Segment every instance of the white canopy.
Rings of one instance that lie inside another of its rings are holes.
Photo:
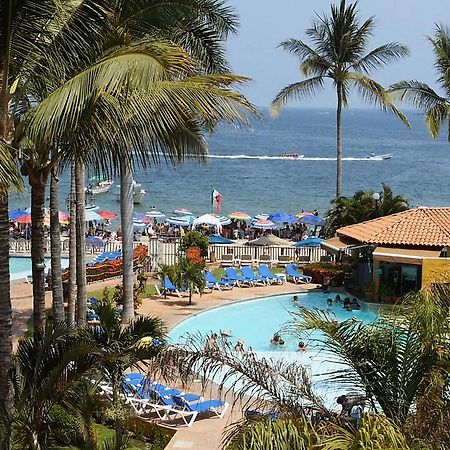
[[[98,214],[94,211],[90,209],[86,209],[85,212],[85,220],[86,222],[93,221],[103,221],[104,219]]]
[[[213,226],[220,230],[222,226],[219,217],[209,214],[204,214],[194,220],[193,225],[194,227],[198,225],[205,224]]]

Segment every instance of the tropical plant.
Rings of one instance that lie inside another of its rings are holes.
[[[202,261],[195,261],[188,258],[179,258],[179,259],[175,267],[175,282],[177,286],[186,287],[189,294],[189,305],[192,305],[192,295],[196,290],[201,295],[205,289],[206,283],[205,279],[203,275],[203,271],[205,268],[205,263]]]
[[[293,99],[301,99],[313,95],[324,86],[325,80],[330,79],[336,89],[337,99],[336,121],[337,141],[337,155],[336,200],[342,196],[342,109],[348,106],[348,99],[351,87],[355,87],[363,99],[385,110],[390,110],[408,126],[407,118],[392,102],[385,88],[369,76],[372,71],[396,60],[407,56],[409,52],[406,47],[397,43],[387,43],[367,52],[368,41],[374,30],[374,17],[370,18],[361,23],[358,17],[357,3],[347,5],[345,0],[341,0],[339,6],[331,5],[331,16],[318,16],[311,27],[305,31],[312,43],[312,47],[299,39],[289,39],[279,44],[282,48],[300,59],[300,68],[305,80],[288,85],[279,92],[272,103],[273,114],[278,114],[283,106]]]
[[[443,125],[448,125],[448,121],[450,110],[450,80],[449,76],[450,64],[450,32],[448,28],[442,25],[437,25],[434,36],[427,37],[433,49],[435,60],[435,68],[438,76],[437,81],[443,91],[443,95],[439,95],[436,91],[427,84],[416,80],[408,81],[402,81],[391,86],[389,90],[398,96],[400,100],[408,102],[425,113],[425,123],[429,132],[433,139],[437,138]],[[448,130],[448,139],[450,143],[450,127]]]
[[[326,214],[325,232],[327,236],[334,236],[337,229],[346,226],[404,211],[409,208],[408,200],[404,197],[400,195],[395,195],[390,187],[386,184],[382,183],[383,192],[379,192],[379,200],[374,200],[374,192],[360,190],[355,192],[352,197],[341,197],[331,201],[332,207]]]
[[[12,404],[9,410],[2,409],[0,416],[0,437],[2,441],[2,448],[9,449],[9,440],[21,448],[31,450],[48,448],[51,436],[52,424],[55,419],[56,407],[66,400],[68,401],[74,393],[73,389],[80,380],[95,367],[98,361],[99,353],[96,345],[92,340],[82,336],[64,326],[59,326],[48,325],[42,333],[24,339],[20,342],[11,367],[9,384],[12,389]]]
[[[179,248],[179,253],[186,253],[189,248],[195,247],[200,249],[200,253],[202,257],[206,257],[208,254],[208,245],[209,247],[208,237],[197,231],[193,230],[188,232],[182,239]]]
[[[124,374],[127,369],[134,368],[140,368],[140,364],[144,361],[150,360],[158,354],[165,346],[166,330],[161,320],[153,317],[138,316],[132,321],[125,325],[121,322],[121,318],[115,307],[111,303],[101,301],[92,307],[99,319],[100,324],[86,329],[92,340],[101,350],[102,364],[100,368],[102,377],[112,385],[112,407],[111,416],[115,423],[116,443],[119,449],[124,437],[123,429],[126,416],[122,409],[119,393],[124,383]]]

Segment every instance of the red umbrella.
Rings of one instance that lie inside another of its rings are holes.
[[[117,214],[111,212],[105,211],[97,211],[95,212],[103,218],[103,219],[108,220],[116,219],[118,217]]]

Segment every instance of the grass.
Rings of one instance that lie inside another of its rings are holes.
[[[167,436],[167,442],[159,442],[154,445],[150,443],[137,439],[133,438],[128,441],[128,445],[124,450],[162,450],[168,442],[169,438]],[[101,449],[106,441],[111,440],[115,434],[114,430],[102,425],[97,424],[95,427],[95,431],[97,436],[98,448]],[[64,447],[58,446],[60,447],[51,447],[51,450],[80,450],[79,447],[69,446]]]
[[[140,293],[139,294],[139,298],[143,299],[148,297],[157,293],[154,285],[151,285],[147,284],[144,291]],[[102,299],[104,290],[103,289],[90,292],[88,293],[88,297],[94,297],[98,299]],[[113,298],[112,297],[115,291],[115,287],[110,287],[112,288],[107,288],[108,290],[109,298]]]

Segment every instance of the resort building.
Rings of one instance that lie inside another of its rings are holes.
[[[352,255],[354,263],[354,281],[358,288],[365,289],[371,281],[377,298],[384,295],[395,298],[433,283],[450,283],[450,208],[438,208],[418,207],[406,211],[337,229],[337,237],[325,241],[321,246],[329,252],[338,255]]]

